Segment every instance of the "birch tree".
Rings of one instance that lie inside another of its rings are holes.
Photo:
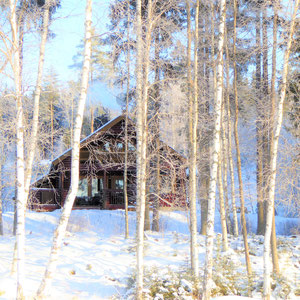
[[[275,88],[276,76],[276,70],[277,50],[277,46],[278,13],[278,5],[277,1],[274,1],[273,6],[274,15],[273,18],[273,36],[272,59],[272,66],[271,89],[271,98],[270,121],[270,137],[269,135],[270,143],[270,162],[271,160],[271,149],[273,149],[274,132],[273,131],[273,124],[275,112],[276,92]],[[272,227],[271,239],[272,255],[273,269],[275,274],[279,275],[279,266],[277,248],[276,232],[275,219],[275,206],[273,210]]]
[[[226,110],[227,120],[228,142],[228,151],[229,167],[231,186],[231,201],[232,205],[233,221],[233,232],[234,236],[238,236],[238,224],[237,213],[235,195],[235,188],[234,171],[234,167],[232,153],[232,130],[231,121],[230,100],[230,87],[229,68],[230,64],[229,63],[229,55],[228,46],[227,29],[226,32],[226,76],[227,80],[226,93],[226,106],[225,104]]]
[[[205,269],[203,288],[203,299],[210,299],[211,294],[212,282],[213,249],[214,226],[215,203],[217,176],[218,162],[220,151],[220,140],[221,118],[221,111],[223,88],[223,57],[224,35],[225,31],[226,9],[226,0],[220,0],[219,3],[220,7],[219,28],[219,37],[217,50],[216,77],[216,92],[214,102],[214,132],[212,138],[212,149],[210,167],[210,181],[209,186],[208,209],[207,227],[206,244]]]
[[[261,91],[261,27],[260,8],[256,10],[256,23],[255,27],[256,35],[256,70],[255,74],[256,88],[256,108],[257,112],[256,129],[257,158],[256,175],[257,201],[257,206],[258,210],[257,215],[257,234],[264,234],[264,217],[263,184],[263,167],[262,132],[262,117],[261,102],[262,98]]]
[[[9,18],[11,29],[12,55],[10,56],[14,79],[16,106],[17,111],[16,114],[16,118],[17,154],[17,162],[16,166],[17,170],[16,174],[17,190],[16,200],[17,204],[17,230],[16,234],[17,254],[17,299],[24,299],[25,261],[25,211],[26,203],[24,183],[24,134],[23,113],[22,100],[21,81],[20,58],[19,48],[18,29],[16,14],[17,1],[10,0],[9,5],[10,13]]]
[[[241,158],[239,142],[238,131],[238,113],[239,109],[238,102],[237,79],[236,53],[236,38],[237,16],[238,9],[237,4],[237,0],[233,0],[234,12],[233,36],[233,56],[234,78],[233,82],[234,88],[235,112],[234,133],[236,148],[236,156],[238,173],[239,187],[239,191],[241,210],[241,216],[242,230],[244,243],[245,253],[245,257],[247,268],[248,277],[250,282],[252,274],[252,270],[251,265],[247,237],[247,233],[245,213],[244,195],[242,177],[241,162]]]
[[[54,233],[53,242],[49,259],[43,279],[37,292],[37,298],[43,298],[50,293],[51,285],[58,261],[59,254],[63,239],[65,235],[67,225],[78,189],[79,175],[79,163],[80,141],[80,136],[81,132],[84,108],[87,96],[91,53],[91,43],[92,21],[92,0],[86,0],[85,19],[85,33],[84,56],[83,67],[81,77],[81,83],[80,96],[78,102],[77,111],[75,120],[72,147],[71,162],[72,160],[71,169],[71,184],[60,218],[59,223]]]
[[[192,39],[191,34],[191,18],[190,1],[186,0],[187,18],[187,32],[188,36],[187,55],[187,71],[189,107],[189,192],[190,214],[190,241],[191,263],[192,271],[195,278],[198,276],[198,262],[197,239],[197,233],[196,200],[196,178],[197,156],[197,136],[198,114],[198,108],[197,77],[198,73],[197,66],[197,58],[198,26],[199,1],[196,2],[195,15],[195,39],[194,64],[195,62],[194,71],[194,82],[192,81],[191,66],[191,43]],[[194,96],[192,93],[194,90]]]
[[[126,101],[125,112],[126,116],[125,121],[125,146],[124,167],[124,194],[125,214],[125,238],[127,239],[129,236],[128,210],[128,202],[127,185],[128,161],[128,122],[129,104],[130,82],[130,46],[128,42],[127,47],[127,57],[126,61],[127,67],[127,75],[126,96]],[[129,42],[130,30],[130,0],[128,0],[127,3],[127,39]]]
[[[25,179],[25,198],[27,203],[28,199],[31,177],[33,163],[34,157],[37,141],[38,125],[39,121],[38,119],[39,113],[39,106],[41,90],[43,71],[45,56],[45,49],[48,33],[49,15],[49,11],[52,5],[50,5],[50,0],[46,0],[43,9],[43,24],[41,40],[40,47],[40,51],[37,77],[34,95],[33,115],[31,131],[28,153],[26,160]]]
[[[137,53],[136,66],[136,90],[137,112],[137,194],[137,243],[136,256],[137,260],[136,265],[137,270],[136,295],[137,299],[143,299],[143,278],[144,232],[145,205],[146,197],[146,144],[146,126],[145,128],[147,117],[147,98],[145,95],[143,87],[145,75],[143,77],[143,64],[142,66],[144,48],[142,34],[142,7],[141,0],[137,0],[136,15],[136,37],[137,41],[136,46]],[[148,12],[151,5],[151,0],[148,3]]]
[[[286,49],[284,55],[281,87],[278,106],[277,107],[277,115],[274,119],[274,127],[273,137],[272,148],[270,152],[271,157],[270,162],[270,170],[269,189],[268,202],[266,216],[266,223],[264,245],[264,253],[263,257],[264,263],[264,279],[263,298],[268,300],[271,296],[270,276],[271,270],[270,257],[270,245],[272,226],[272,222],[274,210],[275,186],[277,165],[277,161],[278,147],[279,139],[283,116],[283,106],[285,98],[286,93],[287,81],[288,67],[289,57],[291,49],[295,27],[297,12],[298,12],[299,0],[295,0],[294,9],[290,25],[289,33],[287,38],[287,42]]]

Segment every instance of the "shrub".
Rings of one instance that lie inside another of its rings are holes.
[[[244,296],[248,295],[248,287],[249,285],[247,276],[243,270],[238,269],[239,265],[237,261],[233,260],[232,253],[229,252],[225,253],[221,253],[222,244],[221,241],[221,235],[218,234],[216,244],[216,255],[214,263],[213,280],[215,284],[212,290],[212,297],[218,296],[235,295]]]
[[[165,270],[158,269],[157,266],[149,269],[145,268],[144,275],[144,299],[153,299],[157,300],[162,299],[199,299],[200,292],[198,286],[198,282],[194,282],[192,278],[191,273],[185,271],[181,271],[175,272],[169,268]],[[134,298],[135,292],[135,281],[136,277],[134,273],[128,280],[128,291],[125,298],[129,299]]]

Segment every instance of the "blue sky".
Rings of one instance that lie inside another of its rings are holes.
[[[48,43],[46,54],[45,70],[54,70],[58,75],[59,79],[63,81],[76,80],[78,77],[78,72],[74,69],[68,67],[73,64],[72,57],[77,53],[78,49],[76,48],[80,43],[84,35],[84,24],[85,0],[62,0],[60,9],[56,13],[52,24],[50,28],[55,33],[56,37]],[[109,107],[115,110],[120,109],[115,100],[118,91],[110,88],[102,81],[91,88],[92,98],[101,102],[104,106]],[[95,0],[93,3],[93,24],[101,34],[107,31],[108,16],[109,0]]]

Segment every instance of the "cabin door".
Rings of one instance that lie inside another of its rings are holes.
[[[112,175],[108,180],[108,184],[109,204],[112,205],[124,205],[124,195],[123,191],[124,185],[124,181],[123,176],[117,175]]]

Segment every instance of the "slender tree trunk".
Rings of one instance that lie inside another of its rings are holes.
[[[127,76],[126,97],[125,119],[125,143],[124,172],[124,193],[125,215],[125,239],[129,238],[129,233],[128,212],[128,190],[127,192],[128,186],[127,184],[128,180],[128,115],[129,111],[128,110],[129,104],[130,82],[130,46],[128,42],[127,49],[127,58],[126,62],[127,66]],[[130,19],[130,0],[128,0],[127,3],[127,41],[129,41]]]
[[[274,124],[276,92],[275,90],[276,72],[276,63],[277,41],[277,26],[278,12],[277,1],[274,1],[273,5],[274,9],[273,24],[273,38],[272,61],[272,68],[271,91],[271,101],[270,124],[270,160],[272,154],[271,149],[273,149],[274,131],[273,124]],[[279,266],[277,248],[276,232],[275,219],[275,207],[274,205],[273,214],[272,227],[271,242],[272,256],[273,268],[273,272],[278,275],[279,273]],[[270,161],[269,165],[271,163],[271,159]]]
[[[144,234],[145,200],[146,202],[146,176],[147,136],[147,115],[148,93],[148,79],[149,57],[150,44],[151,28],[150,28],[152,12],[152,0],[148,1],[147,9],[148,11],[148,23],[146,39],[146,46],[144,50],[143,43],[141,5],[141,0],[137,0],[137,14],[136,19],[137,27],[137,49],[136,72],[136,87],[137,109],[137,251],[137,272],[136,295],[137,299],[143,299],[143,276]],[[143,66],[143,61],[144,63],[144,69]]]
[[[159,120],[160,104],[159,94],[160,95],[159,89],[160,73],[159,75],[160,67],[159,69],[160,43],[159,45],[160,39],[159,30],[155,35],[155,60],[156,64],[155,65],[155,92],[154,90],[155,96],[155,115],[154,124],[156,155],[156,194],[153,205],[153,215],[152,230],[159,232],[159,212],[160,200],[161,186],[160,163],[160,122]]]
[[[90,109],[91,124],[91,133],[95,132],[94,131],[94,109],[92,103]]]
[[[208,12],[205,16],[206,30],[211,35],[205,41],[206,47],[205,56],[206,60],[205,69],[206,91],[205,98],[207,99],[204,104],[201,108],[201,113],[205,121],[210,119],[210,105],[209,98],[211,97],[210,80],[210,72],[213,65],[213,81],[212,90],[215,91],[215,87],[216,77],[214,58],[215,54],[214,48],[215,48],[214,30],[215,14],[215,8],[213,0],[210,4],[211,20],[209,20]],[[203,146],[202,151],[204,154],[203,172],[200,173],[201,191],[200,199],[201,211],[201,226],[200,233],[206,236],[207,232],[207,226],[208,204],[209,193],[210,171],[210,141],[211,137],[210,130],[206,129],[204,135],[204,142],[200,144]]]
[[[91,42],[92,20],[92,0],[86,0],[85,23],[85,36],[84,57],[83,68],[81,78],[81,89],[78,104],[73,138],[72,153],[71,160],[72,158],[71,175],[71,184],[61,215],[59,223],[54,233],[53,241],[50,256],[46,270],[40,286],[37,293],[37,298],[42,298],[48,295],[50,292],[52,282],[58,261],[59,253],[63,239],[65,235],[67,225],[69,218],[78,189],[79,175],[79,163],[80,141],[80,136],[82,125],[83,115],[87,94],[89,74],[91,53]]]
[[[224,194],[222,176],[222,170],[221,151],[220,153],[218,169],[218,183],[219,195],[220,215],[221,219],[222,235],[222,241],[223,251],[227,252],[228,248],[227,227],[226,221],[226,217],[224,201]]]
[[[160,146],[160,140],[158,136],[156,139],[156,147],[157,151],[156,156],[156,194],[155,199],[153,205],[153,215],[152,230],[158,232],[159,230],[159,216],[160,196],[161,185],[160,166],[160,150],[159,152]]]
[[[228,179],[227,175],[228,171],[228,157],[227,134],[226,130],[227,128],[225,119],[225,115],[228,115],[225,111],[226,104],[225,103],[225,92],[223,97],[222,112],[222,126],[221,124],[222,129],[221,132],[222,136],[222,140],[221,163],[221,167],[223,171],[223,183],[224,189],[223,187],[225,199],[224,203],[225,207],[225,213],[227,228],[228,233],[231,234],[232,232],[232,226],[230,218],[229,200],[228,195]]]
[[[270,141],[269,136],[270,108],[270,104],[268,66],[268,51],[269,47],[268,42],[268,30],[267,9],[267,5],[265,1],[262,5],[262,72],[263,70],[262,79],[262,97],[263,101],[260,108],[262,112],[261,116],[262,128],[262,156],[263,176],[262,178],[263,188],[264,210],[266,211],[267,207],[268,185],[269,172],[270,152],[269,143]],[[265,221],[264,226],[265,228]]]
[[[234,88],[235,110],[235,117],[234,132],[236,148],[236,155],[238,172],[239,188],[239,192],[241,208],[241,220],[243,236],[244,241],[245,253],[245,257],[249,282],[251,282],[252,273],[252,269],[250,259],[248,243],[247,238],[247,233],[245,213],[244,195],[243,191],[243,187],[241,167],[240,149],[239,145],[238,128],[238,113],[239,109],[238,104],[237,81],[236,55],[236,31],[237,23],[236,25],[237,19],[237,0],[234,0],[234,17],[233,48],[233,55],[234,77]]]
[[[17,175],[16,173],[17,189],[16,201],[17,203],[17,230],[16,234],[17,254],[17,299],[24,299],[25,261],[25,210],[26,204],[24,184],[24,133],[23,116],[22,97],[21,84],[20,59],[18,35],[18,28],[16,16],[16,10],[17,2],[13,0],[9,0],[10,14],[10,22],[12,33],[12,67],[14,75],[15,91],[16,105],[17,111],[16,122],[17,144]]]
[[[187,54],[187,70],[189,110],[189,193],[190,215],[190,243],[191,265],[192,271],[195,278],[198,276],[198,262],[197,239],[197,228],[196,205],[196,183],[197,149],[197,135],[196,131],[197,127],[198,110],[197,103],[198,99],[197,84],[197,50],[196,48],[194,57],[195,61],[194,72],[194,84],[192,80],[191,63],[191,43],[192,39],[191,32],[191,20],[190,1],[186,0],[187,20],[187,33],[188,37]],[[199,2],[197,1],[195,21],[195,45],[197,45],[198,37],[198,24]],[[192,90],[194,90],[194,96],[193,98]]]
[[[144,226],[144,230],[147,231],[149,231],[151,229],[150,222],[150,208],[149,197],[146,195],[145,212]],[[148,190],[146,187],[146,193],[147,195],[148,194]],[[146,181],[147,183],[147,180]]]
[[[48,34],[49,12],[49,0],[47,0],[43,8],[43,28],[40,47],[40,53],[39,58],[37,78],[34,96],[34,104],[32,124],[30,139],[28,154],[26,162],[25,183],[25,197],[26,201],[28,201],[30,185],[32,169],[37,140],[38,127],[39,105],[41,90],[43,71],[44,62],[45,56],[45,48]]]
[[[16,236],[17,228],[17,200],[16,202],[17,196],[17,183],[15,183],[15,190],[14,207],[14,211],[13,228],[13,235]],[[15,175],[17,175],[17,166],[16,168],[15,173],[16,173]],[[14,264],[15,257],[14,255],[13,262]],[[18,176],[14,176],[16,177]]]
[[[227,116],[227,120],[228,142],[228,148],[229,168],[230,172],[231,190],[232,211],[233,217],[233,232],[234,236],[238,236],[239,231],[238,230],[238,222],[236,205],[235,194],[235,189],[234,170],[234,166],[232,154],[232,135],[231,118],[230,97],[230,92],[229,59],[228,43],[227,34],[227,29],[226,32],[226,73],[227,83],[226,100]]]
[[[51,96],[50,103],[50,118],[51,134],[51,157],[50,155],[51,159],[52,159],[54,155],[53,156],[54,150],[54,122],[53,118],[54,120],[53,105],[53,100]]]
[[[129,232],[128,213],[128,195],[127,191],[128,187],[127,183],[128,179],[128,104],[129,98],[128,100],[129,95],[129,91],[128,82],[127,84],[127,89],[126,104],[126,108],[125,127],[125,142],[124,165],[124,194],[125,214],[125,239],[129,238]],[[129,66],[129,61],[128,64]]]
[[[34,105],[32,127],[26,166],[25,172],[24,193],[25,204],[24,207],[24,215],[29,197],[29,193],[31,177],[32,168],[37,138],[38,125],[39,103],[42,77],[44,60],[45,51],[45,47],[48,33],[49,9],[47,2],[44,6],[43,17],[43,26],[42,37],[40,47],[40,52],[36,85],[34,96]],[[20,51],[18,55],[19,55],[19,60],[20,68],[19,66],[20,78],[20,90],[22,89],[21,78],[22,78],[23,44],[23,18],[20,25],[20,31],[19,36],[21,40],[19,40],[19,47]],[[18,251],[14,251],[14,255],[13,261],[12,272],[13,273],[15,269],[15,263],[17,259],[16,255],[18,255]],[[15,214],[14,223],[17,222],[17,214]],[[18,249],[18,245],[15,245],[15,248]]]
[[[216,90],[214,105],[214,130],[212,144],[210,172],[210,180],[209,189],[207,226],[206,245],[205,270],[203,289],[203,299],[210,299],[211,294],[212,282],[213,251],[214,224],[215,206],[217,175],[218,162],[220,151],[220,140],[221,118],[221,111],[223,88],[222,80],[223,78],[223,59],[222,61],[223,53],[225,26],[226,14],[226,0],[220,0],[219,2],[220,8],[219,35],[217,59],[217,63],[216,67],[217,71]]]
[[[261,9],[257,8],[256,13],[256,76],[256,108],[257,112],[256,131],[257,141],[256,139],[257,149],[257,168],[256,173],[257,195],[257,234],[260,235],[264,234],[264,206],[263,183],[263,148],[262,150],[263,140],[262,127],[263,117],[261,111],[262,102],[261,87],[261,23],[260,10]]]
[[[285,98],[287,82],[288,65],[289,57],[295,29],[295,22],[299,4],[299,0],[296,0],[295,3],[293,15],[291,21],[287,42],[287,45],[284,56],[282,77],[281,86],[280,96],[277,111],[277,116],[274,120],[274,135],[271,152],[270,170],[269,193],[266,218],[266,224],[264,246],[264,281],[263,298],[269,300],[271,296],[270,276],[271,270],[269,255],[270,257],[270,245],[272,226],[272,222],[274,210],[275,187],[277,164],[277,160],[278,146],[281,127],[282,123],[283,113],[283,106]]]

